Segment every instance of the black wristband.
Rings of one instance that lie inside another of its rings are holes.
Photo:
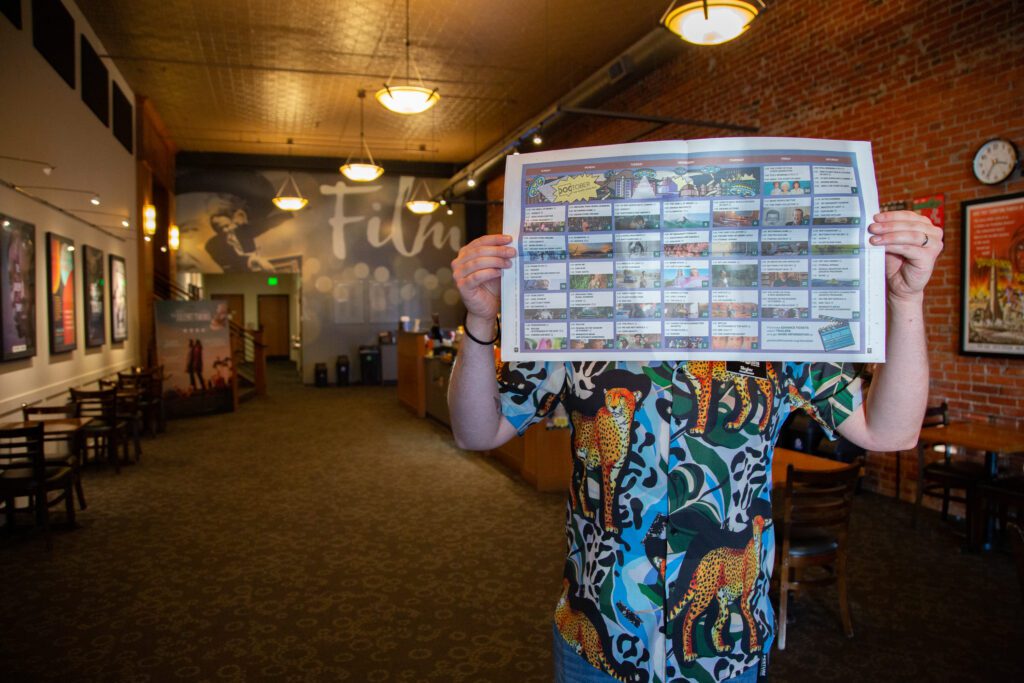
[[[500,320],[496,320],[497,330],[495,338],[489,341],[483,341],[478,339],[471,334],[468,328],[468,310],[464,317],[464,325],[465,335],[474,342],[481,345],[489,346],[498,342],[501,335]]]

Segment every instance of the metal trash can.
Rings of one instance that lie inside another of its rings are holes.
[[[336,370],[337,386],[348,386],[350,379],[350,366],[349,357],[346,355],[338,355],[336,361]]]
[[[328,387],[328,372],[326,363],[316,363],[314,367],[314,383],[316,387]]]
[[[359,347],[361,378],[363,385],[379,385],[381,382],[381,374],[380,351],[378,346],[364,345]]]

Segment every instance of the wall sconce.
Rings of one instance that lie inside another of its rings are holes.
[[[156,207],[150,203],[143,206],[143,231],[145,241],[149,242],[156,233],[157,228],[156,221]]]
[[[178,250],[180,245],[180,231],[177,225],[172,224],[169,228],[168,237],[168,245],[171,250]]]
[[[55,191],[90,195],[90,203],[95,206],[99,206],[101,202],[99,194],[90,190],[45,186],[21,185],[17,185],[15,189],[24,190],[36,190]]]
[[[730,41],[745,32],[759,12],[759,7],[764,8],[763,0],[699,0],[685,3],[677,8],[674,0],[661,19],[661,24],[686,41],[698,45],[715,45]]]

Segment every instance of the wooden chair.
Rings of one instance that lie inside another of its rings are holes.
[[[0,429],[0,494],[4,501],[7,527],[10,532],[16,527],[16,498],[27,497],[31,500],[29,510],[34,512],[37,522],[43,529],[48,550],[52,548],[52,540],[50,536],[49,508],[64,501],[69,524],[74,526],[75,514],[72,490],[74,479],[73,469],[67,465],[48,465],[44,455],[44,428],[41,423],[31,427],[15,429]],[[51,500],[48,495],[52,491],[61,491],[60,495]]]
[[[67,437],[63,434],[50,438],[46,437],[44,425],[44,450],[46,443],[67,444],[68,453],[64,454],[58,453],[51,455],[43,453],[48,466],[56,466],[67,465],[73,469],[75,490],[78,500],[80,509],[84,510],[87,506],[81,480],[82,450],[81,438],[77,437],[69,441]],[[75,417],[75,405],[69,404],[46,406],[22,404],[22,415],[24,421],[44,422],[53,419],[66,419]]]
[[[1020,586],[1022,599],[1024,599],[1024,530],[1016,524],[1010,523],[1007,528],[1011,539],[1011,544],[1016,563],[1018,579]]]
[[[117,399],[116,417],[126,422],[130,439],[134,445],[134,461],[139,462],[142,453],[141,442],[141,436],[144,426],[145,414],[141,406],[142,392],[134,385],[125,386],[118,382],[99,380],[100,389],[115,389]],[[125,443],[125,454],[127,458],[128,444]]]
[[[941,516],[944,521],[948,519],[949,502],[964,503],[967,528],[971,529],[971,512],[976,486],[988,479],[984,464],[960,459],[954,460],[952,450],[947,443],[943,449],[943,458],[936,462],[926,463],[926,447],[918,445],[918,470],[917,489],[911,525],[916,526],[923,496],[942,498]],[[944,402],[940,405],[927,408],[921,427],[949,426],[948,404]],[[951,494],[955,490],[964,490],[963,496]]]
[[[121,459],[118,450],[123,441],[127,449],[127,435],[128,425],[126,421],[117,417],[117,388],[102,389],[97,391],[73,389],[70,390],[72,401],[76,407],[76,416],[94,418],[90,424],[82,430],[83,440],[83,453],[86,457],[91,444],[97,455],[104,450],[108,461],[114,465],[116,473],[120,473]]]
[[[999,528],[1004,531],[1009,531],[1008,512],[1012,511],[1018,525],[1024,521],[1024,476],[1015,476],[1001,477],[981,483],[976,488],[974,498],[974,508],[970,512],[971,525],[970,530],[970,543],[972,547],[982,542],[985,536],[985,527],[993,516],[999,520]]]
[[[157,432],[164,432],[165,422],[162,400],[162,387],[163,366],[145,369],[141,368],[133,368],[128,372],[118,372],[118,383],[121,388],[136,390],[139,394],[139,406],[144,416],[143,423],[147,434],[154,437]]]
[[[781,550],[778,556],[779,612],[778,649],[785,650],[787,613],[790,592],[800,590],[806,586],[824,585],[834,583],[838,585],[841,619],[845,634],[849,637],[853,636],[852,622],[848,605],[846,567],[848,539],[848,527],[854,494],[864,460],[859,459],[849,465],[835,470],[816,471],[795,469],[791,464],[787,469],[787,479],[783,491],[781,533]],[[806,570],[817,567],[822,570],[823,576],[812,578],[805,576]]]

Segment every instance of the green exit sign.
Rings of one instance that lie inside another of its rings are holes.
[[[267,284],[270,286],[276,286],[279,284],[279,280],[276,276],[272,276],[267,278]]]

